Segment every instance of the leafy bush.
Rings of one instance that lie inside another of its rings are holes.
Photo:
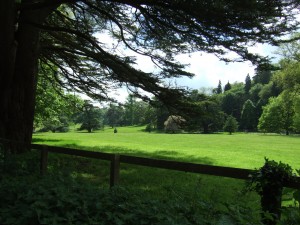
[[[230,115],[226,120],[223,128],[225,130],[223,131],[229,132],[230,136],[234,131],[235,133],[238,127],[238,123],[236,119],[235,117],[234,119],[234,117]]]
[[[146,126],[145,131],[150,133],[150,131],[151,133],[153,129],[153,125],[150,123],[149,122]]]
[[[276,162],[273,160],[269,160],[265,157],[265,164],[259,169],[253,172],[251,176],[251,180],[247,187],[251,190],[255,190],[261,197],[262,215],[263,222],[264,220],[266,224],[277,224],[281,217],[282,211],[281,203],[282,201],[282,195],[284,184],[289,181],[294,181],[294,176],[293,169],[287,164],[280,162]],[[285,210],[285,214],[289,214],[293,212],[293,207],[289,210]],[[297,200],[297,191],[294,195],[296,202]]]
[[[0,145],[0,181],[5,178],[10,177],[25,176],[29,176],[35,174],[40,171],[39,170],[39,154],[36,152],[30,152],[24,153],[21,155],[16,155],[10,154],[9,152],[5,152],[3,147],[2,149]]]
[[[230,206],[230,210],[225,212],[214,208],[214,205],[206,202],[196,201],[196,204],[192,204],[184,198],[176,198],[163,202],[158,200],[147,198],[140,191],[121,188],[116,188],[111,190],[101,189],[96,187],[68,177],[59,176],[48,176],[30,183],[25,179],[9,179],[4,181],[0,188],[0,197],[2,200],[0,204],[0,224],[28,225],[43,224],[78,224],[82,225],[89,224],[112,225],[130,225],[135,224],[156,225],[178,225],[205,224],[209,225],[216,224],[239,224],[243,221],[249,224],[260,224],[256,222],[250,223],[248,216],[251,212],[242,208]]]
[[[2,183],[0,190],[0,195],[2,200],[0,204],[0,223],[3,224],[95,224],[162,224],[161,221],[166,221],[171,220],[170,224],[188,224],[185,218],[173,218],[168,215],[170,210],[164,211],[167,209],[162,210],[159,202],[151,201],[143,201],[131,193],[121,189],[117,189],[110,191],[96,188],[91,186],[87,186],[72,179],[66,179],[62,177],[48,177],[40,180],[34,184],[28,184],[25,179],[21,181],[11,180]],[[185,223],[176,222],[176,220],[185,221]]]

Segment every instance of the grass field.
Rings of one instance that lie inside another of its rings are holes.
[[[143,127],[120,127],[115,135],[112,128],[107,128],[103,131],[99,131],[92,133],[77,132],[61,133],[39,133],[34,135],[33,140],[36,143],[86,149],[99,151],[135,155],[156,158],[163,158],[214,165],[252,169],[257,168],[262,166],[264,162],[264,157],[277,161],[281,161],[290,165],[295,169],[300,169],[300,136],[273,135],[245,133],[239,133],[231,135],[225,134],[212,134],[208,135],[192,134],[179,134],[147,133],[142,131]]]
[[[93,133],[80,132],[58,133],[38,133],[33,136],[33,142],[36,143],[105,152],[109,152],[155,158],[161,158],[173,160],[250,169],[260,168],[264,163],[264,157],[291,165],[295,169],[300,169],[300,136],[293,136],[237,133],[232,135],[224,134],[213,134],[209,135],[197,134],[172,134],[143,132],[143,127],[120,127],[115,135],[110,127]],[[121,163],[120,185],[145,191],[145,195],[155,196],[164,200],[180,196],[189,196],[192,202],[201,199],[222,206],[229,204],[246,206],[258,212],[255,216],[259,216],[259,210],[260,200],[257,194],[252,192],[246,195],[242,191],[245,186],[245,181],[235,179],[188,173],[130,165]],[[89,159],[50,154],[49,167],[55,167],[55,170],[72,170],[72,175],[101,186],[108,187],[109,181],[109,162]],[[291,205],[292,190],[286,189],[283,199],[285,205]]]

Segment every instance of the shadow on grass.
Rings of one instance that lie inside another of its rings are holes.
[[[169,189],[174,186],[180,186],[185,188],[183,189],[194,187],[198,180],[199,174],[191,174],[187,177],[185,172],[141,166],[121,163],[121,171],[120,179],[122,185],[133,187],[144,190],[151,190],[151,192],[159,192],[163,189]],[[79,178],[96,184],[102,186],[108,186],[109,182],[110,168],[110,162],[108,161],[60,154],[50,153],[48,168],[53,174],[64,173],[70,175],[74,175]],[[150,153],[140,150],[114,146],[108,146],[98,147],[100,146],[90,147],[83,146],[76,144],[65,144],[57,142],[60,147],[111,153],[149,158],[170,160],[173,161],[190,162],[211,165],[215,163],[210,157],[198,157],[194,155],[185,155],[178,151],[174,151],[158,150]]]
[[[214,165],[214,161],[212,158],[206,157],[200,157],[195,155],[191,155],[183,154],[179,151],[173,151],[159,150],[152,152],[141,151],[141,150],[122,147],[114,146],[98,146],[90,147],[79,145],[75,143],[70,143],[66,144],[58,143],[59,144],[54,144],[57,146],[82,150],[101,152],[110,153],[121,154],[125,155],[143,157],[147,158],[162,159],[176,161],[188,162],[195,163],[210,165]]]
[[[43,138],[33,137],[32,139],[32,143],[36,143],[37,142],[41,143],[50,142],[57,143],[63,141],[60,139],[47,139]]]

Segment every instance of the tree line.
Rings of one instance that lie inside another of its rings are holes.
[[[282,55],[282,59],[277,64],[269,65],[264,64],[258,65],[252,78],[247,74],[244,82],[227,83],[223,86],[220,80],[217,86],[208,91],[198,90],[190,90],[186,92],[186,100],[193,104],[192,114],[176,115],[157,99],[153,98],[151,103],[142,101],[135,96],[130,94],[124,103],[111,103],[100,108],[95,106],[90,102],[72,94],[63,94],[64,90],[54,83],[46,80],[42,76],[38,83],[37,93],[37,102],[35,118],[35,125],[45,130],[60,131],[66,131],[69,123],[81,123],[80,130],[85,129],[90,132],[95,129],[99,129],[106,125],[111,127],[141,125],[147,125],[147,131],[157,130],[171,132],[177,132],[181,130],[192,132],[212,133],[223,130],[233,132],[237,130],[249,132],[272,132],[281,133],[300,132],[300,62],[298,57],[300,53],[300,45],[298,41],[282,45],[277,52]],[[47,92],[43,91],[47,86]],[[287,51],[292,48],[293,52]]]

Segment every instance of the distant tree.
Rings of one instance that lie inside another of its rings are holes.
[[[223,92],[222,87],[222,85],[220,79],[217,87],[218,88],[213,89],[213,93],[216,94],[221,94]]]
[[[203,93],[198,90],[192,90],[188,96],[190,101],[196,106],[197,110],[193,113],[186,117],[187,120],[185,128],[190,131],[200,131],[204,133],[209,133],[221,130],[224,122],[224,113],[221,108],[220,101],[221,95],[208,95]]]
[[[127,100],[124,107],[125,107],[124,119],[125,125],[130,125],[130,126],[134,125],[134,119],[136,116],[135,117],[136,105],[136,98],[132,95],[130,94],[127,98]]]
[[[83,106],[82,112],[79,114],[76,122],[79,123],[81,123],[81,128],[80,126],[79,130],[87,130],[90,134],[93,130],[100,129],[102,126],[103,128],[103,121],[102,114],[99,108],[92,105],[89,101],[85,101],[84,105]]]
[[[238,99],[238,96],[231,92],[227,92],[229,93],[224,93],[221,104],[222,109],[226,114],[230,115],[236,112],[237,110],[237,105],[236,103]]]
[[[229,91],[231,88],[231,83],[230,85],[229,80],[226,85],[224,87],[224,92]]]
[[[188,93],[188,97],[190,101],[195,102],[199,102],[207,100],[208,96],[206,94],[202,93],[198,90],[195,89],[193,90]]]
[[[133,95],[129,95],[124,105],[124,115],[123,119],[124,121],[124,125],[131,125],[129,126],[136,125],[144,125],[148,123],[145,121],[147,116],[151,116],[149,114],[150,107],[149,109],[149,104],[143,101],[139,100],[135,97]]]
[[[254,85],[253,85],[250,90],[249,93],[249,97],[252,102],[256,105],[260,99],[260,98],[259,94],[263,87],[263,85],[259,83],[258,83]]]
[[[241,115],[241,119],[240,126],[244,129],[250,131],[252,131],[256,129],[257,127],[257,122],[258,120],[256,112],[256,108],[252,101],[248,99],[244,104],[243,107]]]
[[[230,136],[233,132],[236,132],[238,128],[238,123],[236,119],[232,116],[228,116],[225,122],[224,127],[223,126],[224,131],[229,132]]]
[[[283,119],[284,125],[283,127],[287,136],[288,135],[291,133],[289,132],[294,130],[293,124],[293,120],[295,113],[295,106],[294,108],[296,97],[297,95],[293,92],[289,92],[288,90],[284,90],[278,98],[281,103],[281,105],[283,113]]]
[[[45,132],[50,131],[54,133],[57,132],[68,132],[69,130],[69,123],[68,118],[64,117],[52,117],[44,121],[43,122],[43,127],[38,131],[41,132]]]
[[[172,116],[169,116],[167,120],[166,120],[164,124],[165,126],[165,131],[168,133],[175,133],[179,132],[182,128],[182,126],[186,121],[183,117],[175,115],[170,115]]]
[[[257,83],[266,84],[270,82],[272,74],[272,71],[276,68],[270,64],[266,63],[268,64],[260,64],[256,67],[255,72],[255,76],[254,74],[253,80],[255,84]]]
[[[222,110],[228,115],[232,115],[233,116],[239,121],[240,121],[241,113],[243,105],[246,99],[245,100],[244,84],[242,83],[235,83],[231,85],[231,89],[227,91],[222,94],[221,103]]]
[[[157,123],[157,119],[156,110],[152,105],[148,104],[145,110],[144,115],[144,119],[143,124],[151,124],[151,126],[154,130],[156,127]]]
[[[245,79],[245,87],[244,85],[245,94],[248,95],[251,88],[252,83],[251,85],[251,79],[248,73]]]
[[[111,103],[106,111],[105,115],[104,116],[105,120],[105,124],[106,124],[113,128],[113,127],[121,125],[123,125],[124,111],[123,107],[119,105],[113,104]]]
[[[286,135],[289,135],[290,131],[294,129],[293,125],[295,120],[294,116],[297,115],[297,100],[299,95],[289,91],[285,90],[285,91],[281,93],[278,97],[271,97],[267,105],[263,107],[263,111],[261,116],[259,119],[258,129],[264,132],[275,132],[279,133],[280,132],[285,131]]]
[[[276,97],[283,91],[279,91],[276,82],[278,82],[279,81],[273,82],[275,81],[270,81],[269,83],[264,85],[259,93],[259,95],[261,102],[265,105],[267,104],[270,97]]]
[[[217,90],[217,94],[221,94],[223,90],[222,89],[222,85],[220,79],[218,85]]]
[[[298,95],[295,99],[295,105],[294,103],[295,110],[295,114],[293,120],[293,125],[294,127],[296,132],[300,133],[300,95]]]
[[[258,130],[264,132],[273,132],[280,133],[283,129],[284,125],[283,116],[283,110],[281,106],[281,103],[278,98],[273,97],[269,99],[269,104],[263,107],[263,112],[259,120],[258,126]]]
[[[204,101],[201,101],[197,103],[199,107],[201,114],[193,120],[191,121],[194,125],[198,125],[198,131],[200,127],[200,131],[201,130],[206,134],[217,131],[222,129],[222,125],[224,124],[224,113],[221,109],[220,104],[215,100],[209,97],[208,98],[208,99]]]

